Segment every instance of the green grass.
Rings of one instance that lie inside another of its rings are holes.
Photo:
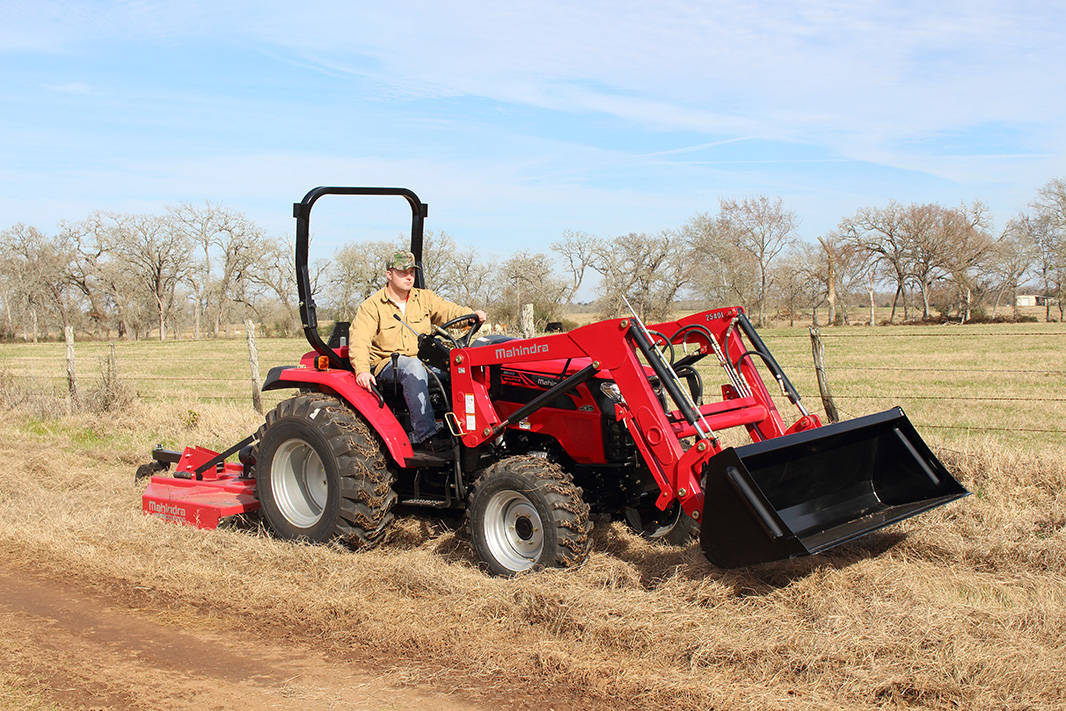
[[[25,429],[29,433],[50,441],[57,436],[62,436],[76,446],[91,447],[102,443],[109,442],[111,438],[109,434],[94,427],[75,425],[62,420],[44,420],[36,418],[31,418],[25,422]]]

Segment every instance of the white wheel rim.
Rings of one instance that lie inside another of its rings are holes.
[[[484,522],[484,530],[487,546],[494,559],[509,570],[516,572],[530,569],[540,557],[544,547],[543,526],[541,519],[532,503],[525,495],[513,490],[504,490],[492,495],[486,507]]]
[[[328,484],[324,467],[317,452],[302,439],[291,439],[282,443],[275,452],[270,473],[273,496],[280,512],[289,523],[299,528],[308,528],[314,525],[321,519],[328,494]]]

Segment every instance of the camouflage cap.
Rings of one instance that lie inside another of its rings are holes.
[[[412,251],[400,250],[393,253],[391,257],[387,260],[386,268],[404,271],[417,267],[416,261]]]

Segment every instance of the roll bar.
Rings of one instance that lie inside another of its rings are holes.
[[[330,368],[351,370],[350,364],[338,356],[321,338],[317,330],[316,306],[311,293],[308,267],[309,223],[311,210],[315,202],[324,195],[391,195],[404,197],[411,207],[412,217],[410,251],[414,254],[416,262],[415,287],[425,288],[422,266],[422,258],[424,235],[424,221],[428,214],[428,205],[422,202],[414,192],[405,188],[375,187],[316,187],[309,191],[301,201],[293,204],[293,215],[296,220],[295,262],[300,314],[305,337],[315,351],[328,358]]]

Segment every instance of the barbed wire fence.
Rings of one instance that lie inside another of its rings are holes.
[[[833,383],[832,399],[848,404],[866,401],[880,402],[887,400],[896,403],[942,401],[956,403],[1066,403],[1066,395],[973,394],[967,395],[893,391],[862,394],[848,391],[837,375],[844,373],[869,372],[915,374],[942,374],[988,376],[993,383],[996,375],[1047,376],[1061,380],[1040,387],[1047,392],[1066,392],[1066,368],[1061,367],[1066,358],[1047,367],[931,367],[911,365],[856,365],[836,364],[830,351],[825,366]],[[240,375],[225,376],[197,374],[181,375],[155,375],[143,371],[157,366],[161,369],[172,360],[161,356],[136,357],[141,373],[131,373],[127,366],[121,380],[134,384],[171,383],[206,385],[219,384],[221,390],[233,391],[222,394],[181,390],[183,398],[212,402],[253,403],[247,395],[236,394],[239,388],[249,382],[248,367],[240,368]],[[58,393],[68,377],[62,356],[17,354],[0,357],[0,370],[7,379],[51,384]],[[826,341],[869,338],[892,339],[904,338],[971,339],[978,336],[1066,339],[1066,332],[1029,332],[999,331],[924,333],[820,333],[820,338]],[[1066,427],[1030,427],[982,422],[951,424],[917,421],[916,426],[933,429],[1001,433],[1022,432],[1066,436]],[[178,392],[161,392],[155,388],[137,388],[137,398],[159,402],[173,401],[179,397]],[[795,356],[781,364],[788,373],[812,372],[811,361],[802,362]],[[810,339],[806,333],[774,334],[770,340]],[[865,413],[850,411],[838,404],[837,408],[845,418],[852,418]],[[804,400],[817,401],[817,386]],[[197,363],[188,363],[188,369],[195,373]],[[49,372],[41,373],[42,366],[52,366]],[[1047,420],[1056,421],[1053,414]]]
[[[871,401],[891,400],[895,402],[930,401],[987,403],[1009,402],[1040,403],[1066,402],[1066,397],[1021,395],[956,395],[888,392],[862,395],[832,393],[832,400]],[[1057,368],[990,368],[986,367],[968,368],[942,368],[907,365],[891,366],[829,366],[832,372],[860,372],[941,373],[988,376],[998,374],[1056,376],[1066,375],[1066,370]],[[1041,337],[1066,338],[1066,332],[1036,332],[992,331],[946,333],[820,333],[817,328],[812,328],[809,337],[812,342],[812,352],[822,349],[819,341],[826,339],[880,338],[936,338],[971,339],[978,336]],[[918,426],[934,429],[1014,433],[1018,432],[1066,435],[1066,428],[1048,427],[999,426],[987,424],[945,424],[917,421]],[[807,338],[801,334],[779,334],[777,338],[786,339]],[[858,416],[836,406],[840,411],[846,413],[849,418]],[[815,370],[820,365],[815,354]]]

